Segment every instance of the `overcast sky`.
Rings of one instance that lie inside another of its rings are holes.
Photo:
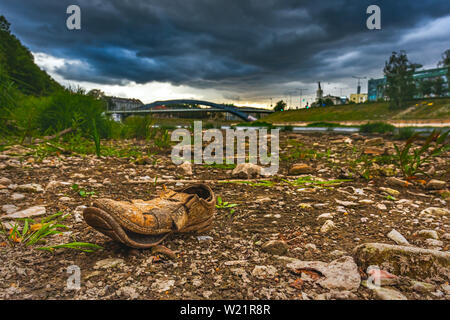
[[[317,81],[323,82],[325,94],[347,95],[356,91],[357,81],[351,76],[381,77],[384,63],[392,51],[406,50],[411,61],[435,68],[443,52],[450,47],[450,0],[397,0],[393,1],[339,0],[286,1],[278,0],[23,0],[1,0],[0,13],[10,21],[12,31],[33,53],[38,64],[62,84],[80,85],[86,89],[99,88],[111,95],[138,98],[145,102],[177,98],[192,98],[243,105],[267,105],[280,99],[288,99],[289,93],[301,88],[309,89],[304,95],[311,101],[317,88]],[[382,30],[367,30],[366,25],[366,9],[372,3],[381,7]],[[81,31],[71,31],[66,28],[66,9],[72,3],[81,7]],[[292,100],[292,106],[298,105],[299,93]],[[367,92],[367,81],[363,82],[363,92]]]

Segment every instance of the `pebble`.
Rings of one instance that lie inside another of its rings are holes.
[[[420,216],[426,215],[441,216],[445,216],[450,215],[450,211],[448,209],[435,207],[430,207],[426,209],[425,209],[420,212]]]
[[[297,163],[299,164],[293,164],[289,170],[289,174],[292,175],[298,175],[305,174],[309,174],[314,172],[314,169],[310,166],[306,164],[302,163]]]
[[[333,221],[331,220],[327,220],[323,225],[320,230],[322,234],[323,233],[326,233],[336,228],[336,227]]]
[[[151,286],[152,289],[161,293],[169,290],[174,286],[175,282],[175,280],[160,280],[158,279],[154,281]]]
[[[281,240],[270,240],[262,245],[261,249],[265,252],[266,252],[277,255],[282,255],[288,252],[288,246],[286,242]]]
[[[255,266],[251,274],[255,277],[259,279],[274,278],[277,274],[277,269],[273,266]]]
[[[442,241],[434,239],[426,239],[425,242],[427,246],[434,247],[442,247],[444,243]]]
[[[24,210],[14,212],[5,216],[1,217],[1,219],[12,219],[25,218],[43,215],[46,213],[46,208],[43,206],[35,206]]]
[[[44,192],[44,190],[42,186],[38,184],[32,183],[30,184],[26,184],[15,186],[15,189],[13,186],[13,190],[21,191],[24,192],[37,193]]]
[[[109,269],[114,267],[119,266],[124,264],[124,260],[119,258],[108,258],[96,262],[95,266],[94,264],[94,269]]]
[[[7,205],[3,205],[2,207],[2,211],[6,212],[6,214],[10,214],[15,212],[18,211],[19,208],[17,206],[8,204]]]
[[[430,190],[440,190],[445,188],[447,182],[433,179],[427,183],[426,188]]]
[[[7,186],[11,184],[12,184],[12,182],[9,178],[3,177],[1,177],[0,180],[0,184],[3,185]]]
[[[21,200],[25,198],[25,195],[18,193],[14,193],[11,195],[11,199],[15,201]]]
[[[193,175],[192,167],[192,163],[188,161],[185,161],[184,163],[179,166],[179,167],[184,175],[190,176]]]
[[[430,239],[434,239],[438,240],[439,238],[437,232],[434,230],[420,230],[420,231],[416,233],[416,237],[417,236],[421,238]]]
[[[382,300],[407,300],[407,299],[403,294],[396,290],[389,288],[377,287],[374,291],[376,297]]]
[[[394,229],[392,229],[386,236],[395,242],[400,245],[409,245],[409,243],[404,236]]]
[[[391,188],[381,187],[380,186],[380,190],[392,196],[396,197],[400,195],[400,192],[396,190]]]
[[[213,239],[213,237],[209,236],[197,236],[197,240],[200,242],[208,241],[212,241]]]

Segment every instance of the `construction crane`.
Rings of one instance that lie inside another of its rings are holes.
[[[361,80],[366,79],[368,78],[366,77],[364,77],[352,76],[352,78],[358,79],[358,83],[357,92],[358,96],[361,92]]]

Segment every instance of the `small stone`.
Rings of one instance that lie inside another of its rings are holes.
[[[18,193],[13,193],[11,196],[12,200],[16,201],[21,200],[25,198],[25,195]]]
[[[407,300],[407,299],[403,294],[396,290],[389,288],[377,287],[374,291],[374,292],[377,297],[378,298],[382,300]]]
[[[316,245],[312,243],[309,243],[305,245],[305,249],[312,251],[317,251],[317,249]]]
[[[443,286],[442,284],[442,288],[448,296],[449,294],[450,296],[450,285],[448,284],[444,284]]]
[[[272,278],[274,278],[277,274],[277,270],[275,267],[271,266],[255,266],[251,274],[255,277],[259,279]]]
[[[6,214],[10,214],[16,212],[19,208],[17,206],[8,204],[7,205],[3,205],[2,207],[2,211],[6,212]]]
[[[387,206],[384,204],[380,203],[378,204],[377,205],[377,209],[384,211],[387,210]]]
[[[316,281],[323,287],[332,290],[338,290],[355,291],[359,288],[361,281],[361,277],[359,273],[358,268],[352,257],[347,256],[343,256],[329,263],[327,263],[320,261],[303,261],[297,260],[287,265],[287,268],[296,274],[302,274],[303,271],[316,271],[320,276]]]
[[[213,239],[213,237],[209,236],[197,236],[197,240],[200,242],[208,241],[212,241]]]
[[[179,167],[184,175],[188,175],[189,176],[193,175],[192,167],[192,163],[187,161],[184,162],[184,163],[179,166]]]
[[[436,289],[436,286],[432,284],[427,283],[413,280],[412,283],[412,290],[413,290],[420,293],[432,292],[433,291]]]
[[[406,187],[410,184],[407,181],[399,179],[394,177],[391,177],[387,179],[387,183],[390,185],[401,187]]]
[[[423,215],[444,216],[450,215],[450,211],[448,209],[442,208],[433,207],[429,207],[429,208],[422,210],[420,213],[421,217]]]
[[[52,190],[62,186],[68,186],[72,183],[60,181],[50,181],[47,185],[45,189],[48,190]]]
[[[345,207],[354,207],[358,206],[358,204],[350,201],[344,201],[337,199],[335,199],[336,203],[337,203]]]
[[[19,185],[15,188],[15,190],[24,192],[37,193],[44,192],[44,190],[41,185],[33,183],[29,184]]]
[[[323,225],[320,230],[322,234],[323,233],[327,233],[332,230],[336,228],[336,227],[333,221],[331,220],[327,220]]]
[[[95,266],[94,264],[94,269],[108,269],[119,266],[124,264],[124,260],[119,258],[108,258],[96,262]]]
[[[442,241],[434,239],[426,239],[425,242],[427,246],[432,247],[442,247],[444,243]]]
[[[132,287],[127,287],[127,286],[125,287],[121,287],[119,290],[121,295],[134,300],[135,298],[136,300],[139,296],[139,295],[136,291],[136,289]]]
[[[261,249],[265,252],[267,252],[276,255],[282,255],[288,252],[288,246],[286,242],[281,240],[270,240],[262,245]]]
[[[169,290],[174,286],[175,282],[175,280],[161,280],[157,279],[153,284],[152,282],[151,288],[159,292],[164,292]]]
[[[396,197],[400,195],[400,192],[394,189],[390,188],[380,187],[380,190],[392,196]]]
[[[443,181],[432,179],[426,185],[426,189],[433,190],[440,190],[445,188],[447,182]]]
[[[434,239],[438,240],[439,237],[438,236],[437,232],[434,230],[422,230],[418,232],[415,235],[418,237],[426,239]]]
[[[43,215],[46,213],[46,208],[42,206],[35,206],[24,210],[14,212],[8,215],[1,217],[1,219],[12,219],[25,218]]]
[[[324,220],[328,220],[332,219],[334,215],[331,213],[324,213],[320,215],[317,218],[318,221]]]
[[[8,185],[12,184],[12,182],[9,178],[3,177],[1,177],[0,180],[0,184],[3,185],[7,186]]]
[[[235,169],[233,170],[232,175],[235,176],[242,178],[250,178],[255,176],[259,176],[261,173],[261,167],[257,165],[249,163],[242,163],[237,165]]]
[[[331,252],[330,255],[335,258],[336,258],[346,255],[346,252],[339,250],[335,250]]]
[[[397,230],[393,229],[387,235],[388,239],[389,238],[395,242],[400,245],[409,245],[409,243],[404,236],[400,234]]]
[[[62,197],[58,199],[60,200],[58,201],[65,202],[71,202],[73,199],[69,197]]]
[[[289,170],[289,175],[293,175],[310,174],[314,172],[314,169],[310,166],[304,163],[299,163],[297,164],[293,164]]]
[[[384,148],[371,147],[369,146],[370,147],[365,147],[363,153],[367,155],[374,155],[378,156],[382,155],[386,153],[386,149]]]
[[[375,137],[377,138],[367,139],[364,141],[364,145],[369,146],[384,145],[384,139],[380,137]]]
[[[140,165],[147,165],[152,164],[153,161],[152,160],[149,156],[145,156],[141,157],[135,160],[135,164]]]

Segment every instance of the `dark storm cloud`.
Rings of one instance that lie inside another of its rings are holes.
[[[317,80],[338,81],[355,74],[367,75],[375,70],[381,70],[384,62],[392,50],[409,49],[420,59],[420,46],[397,47],[403,36],[417,26],[450,14],[450,0],[351,1],[347,0],[317,1],[241,0],[134,0],[78,0],[36,0],[32,1],[16,0],[3,0],[0,4],[0,14],[4,14],[12,23],[12,30],[33,52],[42,52],[70,60],[78,60],[82,63],[68,62],[56,71],[68,80],[88,81],[103,84],[121,84],[131,81],[142,83],[153,81],[161,81],[203,88],[225,89],[234,92],[258,95],[260,89],[295,81],[309,83]],[[66,9],[69,4],[78,4],[82,11],[82,31],[70,31],[65,28]],[[365,28],[366,8],[371,4],[378,4],[382,10],[382,31],[370,31]]]

